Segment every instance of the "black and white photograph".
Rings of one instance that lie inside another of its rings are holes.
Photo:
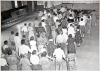
[[[69,71],[99,71],[99,0],[86,0],[88,1],[80,0],[81,1],[73,0],[66,0],[64,1],[60,0],[56,1],[40,0],[41,1],[35,0],[28,1],[18,0],[10,0],[12,1],[1,0],[1,52],[1,63],[1,71],[6,70],[20,70],[25,71],[23,70],[34,71],[38,70],[41,71],[49,70],[56,71],[64,71],[62,70]]]

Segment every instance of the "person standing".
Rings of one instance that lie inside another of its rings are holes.
[[[56,70],[62,70],[62,63],[63,59],[67,59],[64,57],[66,57],[63,50],[62,50],[60,45],[57,45],[57,47],[54,51],[53,56],[54,56],[56,61],[55,60],[56,64]]]
[[[75,45],[75,41],[71,34],[69,34],[67,42],[68,46],[67,44],[68,49],[68,53],[76,53]]]
[[[19,34],[18,31],[15,35],[14,40],[16,48],[17,53],[19,53],[19,47],[21,44],[21,37],[20,39]]]

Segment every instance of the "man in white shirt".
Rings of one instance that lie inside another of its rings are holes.
[[[62,6],[61,7],[60,11],[63,13],[67,10]]]
[[[38,16],[41,17],[43,14],[43,12],[39,10]]]
[[[56,16],[58,15],[56,13],[53,18],[53,19],[56,24],[56,20],[60,19]]]
[[[42,15],[41,20],[46,20],[46,17],[44,13],[43,16]]]
[[[65,40],[62,34],[62,29],[60,32],[59,30],[59,35],[57,35],[56,42],[57,43],[64,43],[65,41]]]
[[[21,43],[22,44],[19,48],[19,57],[22,53],[24,56],[25,52],[27,55],[29,51],[31,53],[32,52],[30,48],[28,47],[30,46],[25,45],[25,40],[23,39],[22,38]]]
[[[56,64],[56,70],[59,70],[59,67],[61,71],[62,69],[62,63],[63,59],[67,59],[64,57],[66,57],[63,50],[62,50],[60,45],[57,45],[57,49],[54,50],[53,57],[54,55],[56,62],[55,60]]]
[[[85,23],[86,25],[85,20],[84,22],[82,17],[81,20],[79,23],[81,31],[82,38],[83,36],[84,38],[85,30]]]
[[[34,23],[34,27],[39,27],[39,22],[37,17],[36,16]]]
[[[19,53],[19,47],[21,44],[21,38],[19,37],[19,33],[17,31],[15,38],[14,36],[14,40],[16,48],[17,53]]]
[[[57,10],[54,6],[53,12],[57,14]]]
[[[42,22],[42,28],[43,26],[46,32],[47,32],[45,20],[42,20],[41,24]]]
[[[30,57],[30,61],[32,64],[33,71],[34,70],[38,70],[39,65],[40,61],[38,55],[36,55],[36,50],[33,50],[33,51]]]
[[[33,35],[30,39],[30,42],[29,43],[32,51],[35,50],[37,51],[36,40],[35,42]]]
[[[21,30],[24,35],[26,35],[26,34],[28,31],[27,24],[25,23]]]
[[[74,39],[75,35],[75,30],[72,24],[70,24],[70,27],[68,29],[68,36],[71,34]]]

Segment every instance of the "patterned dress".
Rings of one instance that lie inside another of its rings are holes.
[[[76,44],[81,43],[82,43],[82,38],[80,32],[81,31],[77,31],[75,36],[75,40]]]

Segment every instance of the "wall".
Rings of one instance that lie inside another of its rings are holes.
[[[7,10],[12,9],[12,6],[11,1],[1,1],[1,11],[3,11]]]
[[[22,1],[23,5],[27,5],[27,1]]]

